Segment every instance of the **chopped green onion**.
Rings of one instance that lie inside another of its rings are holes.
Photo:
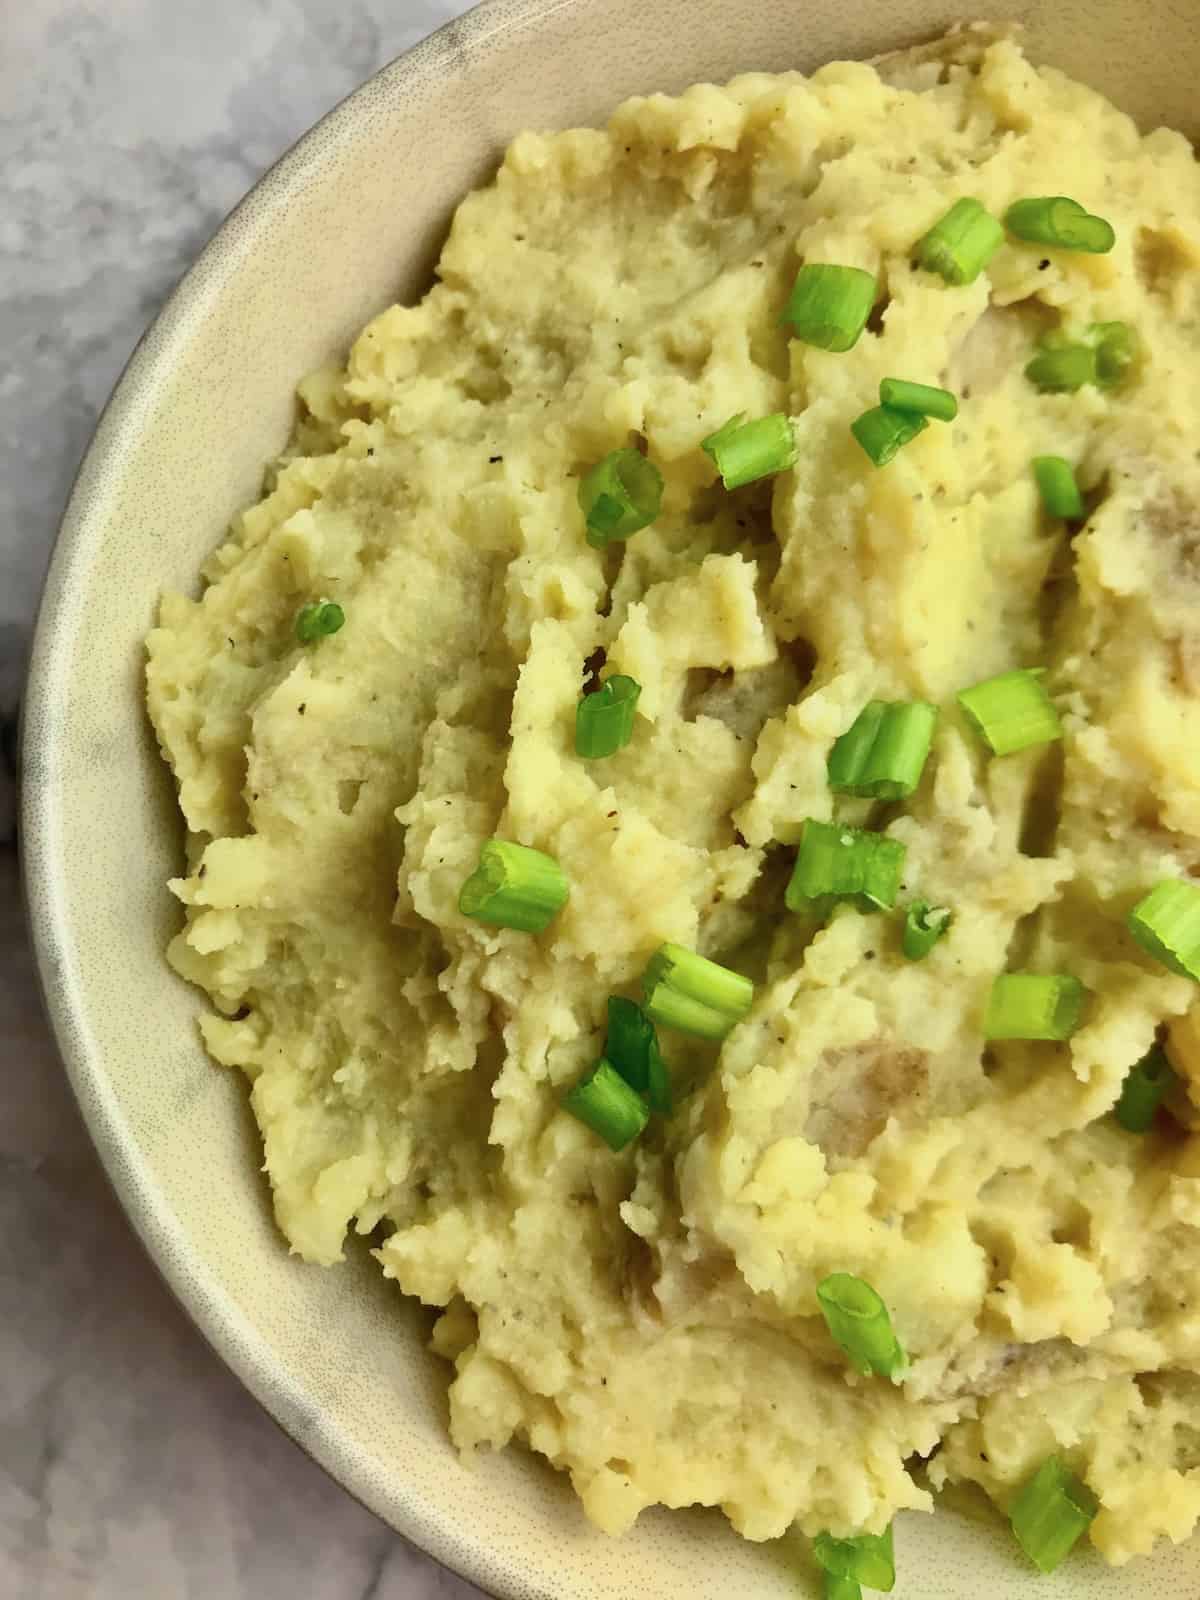
[[[1083,501],[1071,464],[1061,457],[1053,455],[1033,457],[1034,476],[1045,508],[1053,516],[1068,520],[1081,518],[1084,511]]]
[[[557,862],[543,852],[511,842],[491,839],[482,846],[478,868],[463,884],[459,898],[460,913],[484,923],[529,932],[542,932],[567,901],[569,894],[568,880]]]
[[[852,1578],[836,1575],[826,1572],[824,1576],[824,1600],[862,1600],[862,1589],[860,1584]]]
[[[909,961],[923,960],[948,930],[953,918],[953,912],[947,907],[932,907],[924,900],[914,901],[907,909],[902,934],[902,952]]]
[[[1015,1497],[1010,1510],[1010,1521],[1019,1545],[1043,1574],[1053,1571],[1066,1557],[1097,1514],[1099,1502],[1088,1486],[1068,1470],[1057,1456],[1049,1456]]]
[[[1127,926],[1141,947],[1171,970],[1200,981],[1200,887],[1187,882],[1168,879],[1160,882],[1130,911]]]
[[[954,420],[958,412],[958,403],[955,395],[946,389],[895,378],[885,378],[880,383],[879,394],[880,402],[884,406],[947,422]]]
[[[579,1082],[564,1095],[562,1103],[565,1109],[603,1138],[612,1150],[620,1151],[643,1131],[649,1119],[649,1108],[646,1102],[626,1081],[611,1063],[603,1057],[596,1061]]]
[[[830,788],[862,797],[893,800],[907,798],[917,789],[928,756],[937,715],[936,707],[923,701],[893,703],[872,700],[859,714],[852,726],[836,740],[826,763]]]
[[[298,640],[305,644],[313,643],[340,630],[345,623],[345,615],[342,607],[334,602],[323,601],[304,605],[297,614],[295,621],[295,633]]]
[[[579,484],[578,501],[586,522],[588,544],[601,549],[612,541],[624,539],[654,522],[660,512],[663,492],[663,478],[658,468],[635,449],[623,448],[612,452],[586,474]]]
[[[984,681],[958,694],[957,699],[968,718],[996,755],[1004,755],[1061,738],[1062,728],[1058,713],[1042,685],[1040,669],[1018,669]]]
[[[1116,1120],[1122,1128],[1133,1133],[1145,1133],[1152,1123],[1159,1105],[1174,1080],[1175,1075],[1161,1047],[1156,1044],[1128,1073],[1115,1108]]]
[[[1075,392],[1087,383],[1095,381],[1097,368],[1096,353],[1091,346],[1073,343],[1044,344],[1027,364],[1024,370],[1026,377],[1042,392]]]
[[[731,490],[784,470],[795,463],[796,449],[791,423],[785,414],[778,413],[748,422],[744,412],[732,417],[718,430],[702,440],[702,448],[715,462],[725,488]]]
[[[1079,1028],[1088,991],[1078,979],[1066,974],[1005,973],[995,978],[990,994],[983,1030],[985,1039],[1065,1041]]]
[[[817,1287],[818,1302],[832,1337],[861,1373],[892,1377],[905,1367],[906,1357],[893,1329],[886,1306],[875,1290],[863,1280],[850,1274],[838,1273],[825,1277]]]
[[[811,345],[832,352],[846,352],[854,346],[866,325],[877,294],[876,277],[861,268],[813,263],[801,266],[792,292],[780,320],[791,324],[796,337]]]
[[[1028,198],[1016,202],[1008,208],[1004,218],[1005,225],[1011,233],[1022,240],[1067,250],[1106,254],[1115,244],[1115,233],[1108,221],[1088,213],[1077,201],[1060,196]]]
[[[1134,329],[1120,320],[1092,324],[1088,331],[1095,353],[1095,383],[1102,388],[1114,388],[1122,382],[1138,357],[1138,342]]]
[[[851,423],[850,431],[876,467],[886,466],[904,445],[908,444],[928,426],[927,418],[916,413],[881,405],[865,411]]]
[[[650,961],[643,977],[645,1011],[652,1020],[662,1025],[711,1039],[722,1039],[749,1010],[753,1000],[753,985],[749,979],[676,944],[664,943]]]
[[[948,283],[959,286],[973,282],[987,265],[1004,238],[1003,226],[974,198],[961,198],[914,246],[914,256],[918,265],[941,276]]]
[[[791,911],[801,912],[810,909],[810,902],[833,898],[860,898],[873,908],[888,909],[894,904],[906,856],[904,843],[878,833],[810,819],[805,821],[793,872],[785,893],[785,903]]]
[[[647,1099],[652,1110],[668,1116],[672,1109],[671,1081],[659,1048],[654,1026],[639,1006],[624,997],[612,996],[608,1002],[608,1025],[604,1056],[630,1085]]]
[[[597,691],[581,697],[576,711],[575,748],[578,755],[588,760],[609,757],[629,743],[633,730],[636,708],[642,687],[631,677],[617,674],[608,678]]]
[[[895,1568],[892,1527],[890,1523],[884,1533],[879,1535],[864,1534],[846,1538],[836,1538],[828,1533],[818,1534],[813,1543],[813,1554],[818,1564],[832,1577],[848,1578],[872,1590],[891,1592],[895,1582]]]

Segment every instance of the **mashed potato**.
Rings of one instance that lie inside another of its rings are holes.
[[[520,1439],[568,1473],[591,1519],[618,1534],[648,1505],[718,1504],[744,1536],[876,1530],[955,1479],[978,1483],[1002,1509],[1044,1456],[1056,1451],[1100,1497],[1091,1538],[1112,1563],[1189,1533],[1200,1509],[1200,1152],[1184,1113],[1137,1138],[1109,1115],[1127,1070],[1171,1022],[1185,1083],[1200,1082],[1195,986],[1145,957],[1125,931],[1125,912],[1156,880],[1200,871],[1200,182],[1184,138],[1136,128],[1094,92],[1027,62],[1014,43],[962,36],[940,50],[629,101],[604,129],[518,137],[492,185],[460,206],[431,294],[370,323],[341,367],[307,379],[294,442],[209,563],[200,600],[168,594],[149,644],[149,705],[187,820],[186,924],[169,956],[213,1001],[200,1026],[211,1054],[249,1076],[280,1228],[307,1262],[337,1263],[349,1231],[372,1237],[384,1274],[440,1312],[432,1344],[453,1366],[450,1427],[463,1452]],[[663,1031],[681,1106],[619,1156],[560,1108],[562,1095],[600,1051],[608,995],[633,993],[650,954],[670,939],[754,978],[754,1008],[719,1047]],[[896,918],[843,906],[824,922],[785,911],[782,893],[805,818],[876,825],[907,846],[905,893],[954,907],[953,929],[920,964],[902,959]],[[913,242],[964,194],[1000,215],[1016,197],[1066,193],[1116,226],[1111,255],[1068,254],[1007,240],[975,283],[955,289],[911,264]],[[829,747],[870,698],[933,700],[942,711],[921,789],[902,807],[836,800],[825,778]],[[551,853],[571,881],[570,902],[545,935],[490,929],[459,914],[458,891],[492,835]],[[1019,665],[1041,665],[1066,727],[1063,742],[994,760],[954,706],[962,687]],[[1074,972],[1092,993],[1084,1025],[1068,1043],[983,1045],[981,1021],[994,975],[1008,967]],[[778,319],[801,260],[859,265],[879,276],[882,299],[854,350],[832,355],[790,338]],[[1117,318],[1137,329],[1145,359],[1121,389],[1039,394],[1021,370],[1039,335]],[[581,473],[638,436],[666,479],[661,517],[626,543],[591,549],[576,500]],[[834,1270],[865,1277],[884,1297],[911,1364],[897,1384],[852,1372],[818,1312],[815,1285]],[[950,387],[962,406],[876,471],[848,432],[889,374]],[[729,494],[699,443],[735,412],[793,417],[795,469]],[[604,762],[574,754],[575,702],[599,660],[643,685],[633,740]],[[1091,512],[1074,539],[1041,509],[1029,462],[1050,452],[1074,464]],[[312,646],[296,642],[297,609],[324,596],[344,607],[345,627]]]

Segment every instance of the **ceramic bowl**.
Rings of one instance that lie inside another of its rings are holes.
[[[170,785],[141,707],[143,639],[164,586],[195,587],[197,570],[235,510],[258,495],[262,465],[286,440],[296,380],[345,348],[361,324],[390,301],[422,292],[454,205],[491,172],[506,141],[524,126],[559,127],[600,119],[625,95],[758,69],[806,68],[920,41],[965,16],[953,0],[491,0],[384,70],[304,138],[231,216],[166,305],[120,381],[84,462],[50,568],[34,651],[24,734],[24,833],[29,904],[50,1015],[84,1116],[124,1207],[160,1269],[207,1339],[290,1434],[359,1499],[437,1558],[506,1600],[601,1600],[601,1596],[778,1600],[817,1590],[796,1546],[741,1543],[716,1512],[651,1513],[621,1542],[589,1529],[561,1478],[516,1449],[464,1468],[446,1442],[445,1373],[424,1347],[422,1314],[402,1302],[364,1253],[331,1272],[290,1259],[272,1222],[243,1080],[206,1060],[194,1024],[200,998],[170,973],[162,951],[179,913],[163,885],[180,864],[180,833]],[[1095,84],[1148,126],[1193,120],[1200,47],[1195,0],[1020,0],[1031,53]],[[1023,1597],[1052,1587],[1025,1567],[998,1521],[948,1511],[899,1519],[899,1597]],[[1057,1600],[1106,1595],[1168,1600],[1200,1594],[1200,1540],[1115,1573],[1085,1552],[1052,1580]]]

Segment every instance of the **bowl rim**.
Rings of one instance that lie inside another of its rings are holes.
[[[263,224],[302,190],[313,167],[325,164],[359,134],[361,105],[372,96],[431,81],[466,54],[481,51],[493,37],[579,4],[582,0],[478,0],[469,10],[447,21],[362,81],[295,140],[238,201],[183,273],[137,341],[104,404],[72,480],[47,562],[28,655],[18,741],[19,831],[22,897],[42,1008],[78,1108],[108,1184],[157,1275],[207,1345],[284,1434],[340,1488],[424,1554],[498,1600],[527,1600],[529,1582],[510,1563],[484,1558],[484,1541],[427,1506],[402,1507],[378,1491],[370,1471],[321,1432],[308,1441],[289,1420],[303,1414],[298,1387],[272,1367],[266,1348],[237,1329],[238,1309],[215,1285],[201,1297],[179,1254],[166,1248],[174,1230],[170,1206],[139,1177],[134,1141],[89,1037],[63,914],[64,877],[59,848],[60,793],[53,752],[69,705],[62,687],[69,661],[68,613],[77,575],[89,557],[91,531],[103,523],[128,440],[137,430],[157,379],[171,370],[179,347],[257,242]]]

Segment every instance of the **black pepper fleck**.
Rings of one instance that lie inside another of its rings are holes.
[[[306,703],[300,703],[298,707],[298,715],[304,715],[306,711]]]
[[[1049,258],[1044,258],[1039,263],[1039,270],[1043,271],[1047,269],[1051,266],[1051,262]]]
[[[493,455],[488,458],[490,464],[497,464],[503,461],[503,456],[498,454],[497,455]]]

